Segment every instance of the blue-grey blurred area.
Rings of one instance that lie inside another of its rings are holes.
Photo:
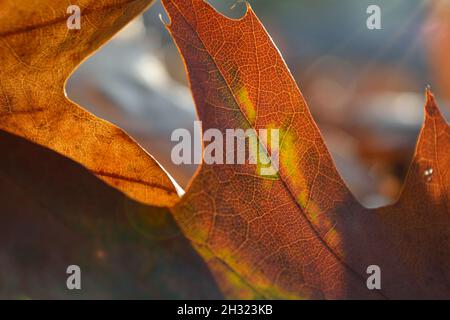
[[[249,0],[250,4],[278,46],[307,100],[312,113],[318,123],[340,172],[355,195],[363,204],[373,207],[394,201],[398,194],[411,158],[417,136],[423,118],[424,88],[430,84],[442,108],[448,117],[450,92],[450,62],[440,53],[450,49],[450,0],[434,0]],[[184,127],[192,131],[196,116],[183,65],[176,48],[159,17],[168,21],[161,4],[157,2],[141,18],[134,21],[80,67],[68,82],[67,91],[70,98],[95,114],[116,124],[125,130],[159,161],[182,186],[186,186],[195,172],[196,165],[175,166],[170,159],[171,150],[175,143],[170,141],[172,130]],[[237,18],[244,14],[245,2],[233,0],[210,0],[212,4],[226,16]],[[366,25],[368,6],[374,4],[381,8],[381,30],[369,30]]]

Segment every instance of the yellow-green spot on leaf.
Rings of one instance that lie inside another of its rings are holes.
[[[248,120],[252,126],[255,124],[256,116],[256,110],[249,96],[248,90],[244,86],[240,86],[237,90],[236,94],[236,98],[237,98],[239,104],[243,110]]]
[[[300,203],[301,208],[305,209],[305,208],[307,204],[308,198],[308,194],[306,190],[302,190],[298,196],[297,197],[297,201],[299,205]]]

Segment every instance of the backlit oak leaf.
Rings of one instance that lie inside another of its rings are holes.
[[[256,135],[262,129],[280,129],[280,144],[277,151],[262,138],[260,142],[268,154],[279,153],[279,170],[276,176],[262,176],[257,165],[203,164],[183,199],[173,210],[176,220],[207,261],[223,291],[228,297],[249,298],[325,298],[330,299],[353,298],[450,298],[450,223],[449,200],[450,180],[449,127],[438,110],[431,92],[427,92],[426,116],[413,161],[401,197],[395,205],[373,210],[366,209],[355,200],[338,173],[304,99],[278,50],[250,7],[244,17],[238,20],[231,20],[217,12],[203,0],[162,0],[171,20],[168,28],[184,58],[199,117],[203,122],[203,130],[219,128],[225,137],[226,129],[253,129]],[[369,290],[366,284],[367,269],[371,264],[381,267],[382,290]]]
[[[26,298],[38,299],[57,298],[120,298],[124,299],[139,298],[221,298],[220,294],[206,266],[178,228],[167,207],[179,200],[175,187],[158,163],[120,129],[92,115],[66,98],[64,88],[66,79],[83,60],[150,4],[150,0],[115,1],[111,0],[71,1],[81,8],[81,30],[68,30],[66,23],[68,2],[55,0],[21,0],[0,2],[0,163],[0,297],[9,299]],[[69,290],[65,283],[69,276],[65,271],[70,264],[81,267],[81,290]]]
[[[83,165],[101,179],[135,199],[151,205],[168,206],[176,202],[178,198],[172,183],[153,158],[146,153],[140,146],[119,128],[96,117],[67,99],[64,88],[67,79],[80,63],[147,7],[153,0],[85,0],[71,1],[70,5],[78,5],[81,10],[81,29],[68,30],[67,21],[70,15],[67,11],[68,2],[56,0],[20,0],[18,1],[3,1],[0,6],[0,129],[22,137],[58,152]]]

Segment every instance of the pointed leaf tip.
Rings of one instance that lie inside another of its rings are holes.
[[[446,122],[437,105],[437,103],[434,95],[429,86],[427,86],[426,91],[426,95],[425,114],[428,118],[429,117],[441,120],[441,121]]]

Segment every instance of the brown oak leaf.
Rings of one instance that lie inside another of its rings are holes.
[[[279,152],[279,171],[275,177],[260,176],[257,165],[203,165],[185,196],[173,211],[177,222],[209,263],[222,289],[228,296],[244,298],[304,298],[308,299],[379,298],[450,298],[450,225],[449,198],[450,180],[449,127],[437,108],[432,94],[427,90],[426,118],[401,196],[395,205],[373,210],[366,209],[355,200],[338,173],[304,99],[278,50],[250,7],[243,18],[236,21],[223,16],[202,0],[162,0],[172,20],[168,27],[185,61],[199,117],[203,122],[203,130],[218,128],[225,135],[228,128],[253,129],[256,135],[260,129],[280,128],[280,150],[275,150],[263,139],[259,139],[268,153]],[[380,266],[382,276],[382,290],[367,290],[367,268],[372,265]]]
[[[107,122],[96,117],[67,99],[64,89],[66,80],[83,60],[108,40],[132,19],[150,5],[153,0],[86,0],[72,1],[71,5],[78,5],[81,10],[81,29],[68,30],[67,21],[70,15],[67,11],[68,3],[56,0],[40,0],[24,1],[3,1],[0,12],[0,101],[0,129],[18,135],[36,143],[54,150],[83,165],[105,182],[117,188],[132,198],[151,205],[169,206],[175,203],[178,198],[172,183],[153,158],[140,147],[122,130]]]
[[[178,228],[168,208],[179,199],[174,186],[159,164],[120,129],[103,120],[99,119],[67,99],[64,92],[65,80],[79,63],[149,5],[150,0],[117,1],[113,0],[71,1],[82,9],[82,26],[81,30],[68,30],[66,24],[68,2],[55,0],[23,1],[1,1],[0,20],[0,158],[0,297],[9,299],[28,298],[37,299],[60,298],[120,298],[124,299],[137,298],[192,298],[205,299],[222,297],[207,267]],[[66,270],[70,264],[81,267],[81,290],[68,290]]]

